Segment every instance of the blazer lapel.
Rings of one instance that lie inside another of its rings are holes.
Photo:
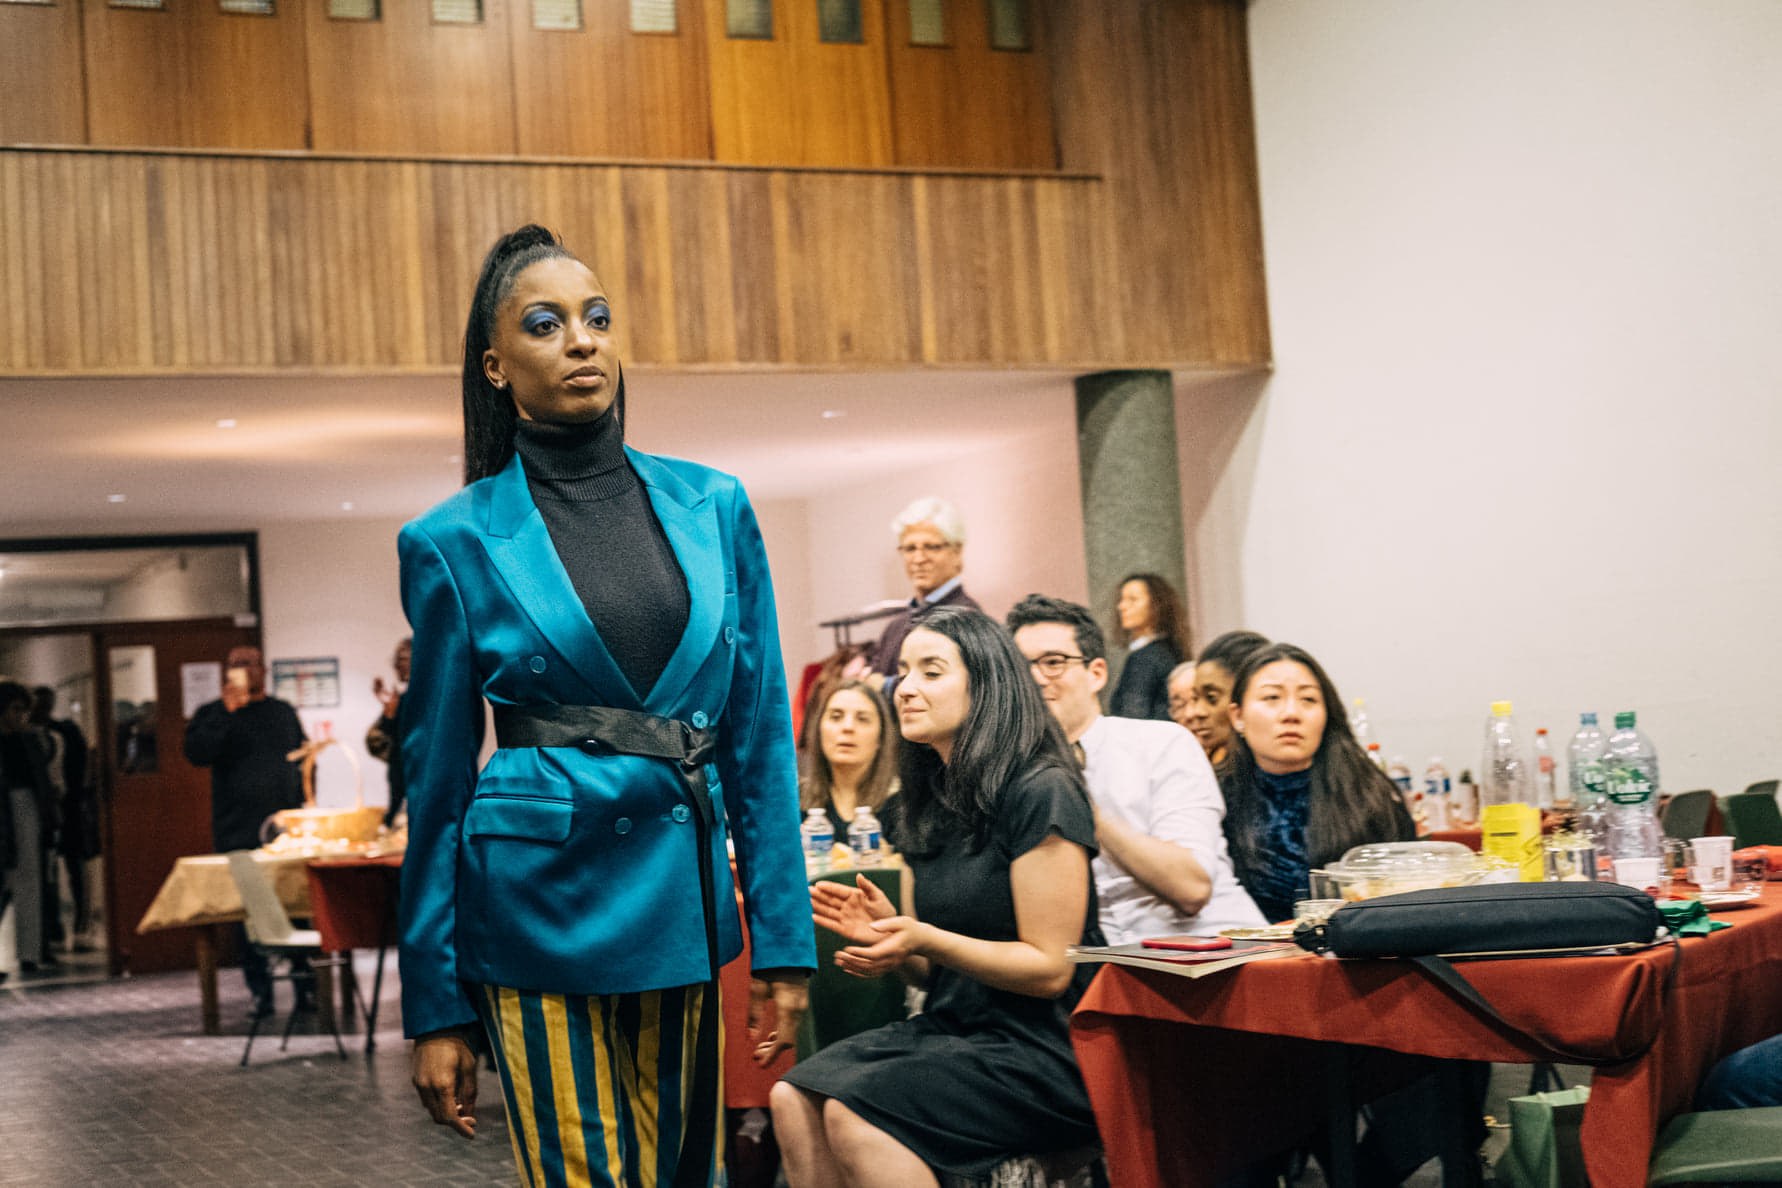
[[[712,649],[721,622],[726,585],[715,502],[694,490],[651,456],[626,448],[627,455],[645,487],[654,510],[681,567],[689,593],[688,623],[668,664],[644,701],[650,712],[665,714],[674,707]]]
[[[487,531],[480,539],[510,591],[550,644],[602,700],[623,708],[642,709],[642,703],[599,636],[569,578],[528,489],[518,454],[493,478]]]

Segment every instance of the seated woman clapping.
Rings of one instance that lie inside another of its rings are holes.
[[[930,990],[924,1014],[837,1042],[796,1067],[772,1091],[774,1122],[792,1187],[937,1184],[936,1173],[979,1176],[1011,1155],[1065,1151],[1095,1142],[1094,1117],[1068,1040],[1068,1017],[1094,969],[1069,963],[1067,945],[1100,942],[1090,860],[1096,851],[1092,814],[1079,770],[1010,637],[981,612],[946,607],[925,615],[903,644],[896,701],[903,738],[904,854],[914,874],[916,915],[905,916],[864,877],[853,886],[820,882],[811,891],[815,920],[851,942],[835,959],[849,973],[873,977],[893,970]]]

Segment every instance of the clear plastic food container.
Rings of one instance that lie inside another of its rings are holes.
[[[1456,842],[1416,841],[1372,844],[1351,848],[1339,861],[1320,871],[1314,871],[1314,888],[1318,887],[1317,876],[1322,876],[1338,898],[1353,901],[1429,888],[1514,880],[1517,872],[1509,863],[1477,853]]]

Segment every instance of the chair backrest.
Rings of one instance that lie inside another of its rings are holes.
[[[295,930],[270,881],[254,858],[251,851],[239,850],[227,853],[230,870],[247,914],[245,923],[250,939],[260,945],[278,945],[287,941]]]
[[[834,965],[834,954],[850,943],[822,928],[817,928],[818,965],[809,982],[809,1006],[799,1038],[798,1053],[801,1059],[843,1038],[905,1018],[905,982],[894,973],[877,978],[860,978],[844,972]],[[861,872],[895,903],[900,900],[902,872],[898,868],[867,868]],[[845,870],[820,877],[828,880],[853,884],[856,870]]]
[[[1774,797],[1777,793],[1780,781],[1776,779],[1769,779],[1752,783],[1745,790],[1745,794],[1762,794]]]
[[[1724,815],[1737,847],[1742,848],[1754,845],[1782,845],[1782,812],[1773,793],[1763,792],[1748,792],[1726,798],[1723,802]]]
[[[1666,802],[1660,814],[1661,828],[1667,837],[1682,840],[1703,836],[1713,802],[1713,792],[1709,790],[1696,790],[1673,795]]]

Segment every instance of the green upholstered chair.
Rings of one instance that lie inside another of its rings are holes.
[[[1769,791],[1750,791],[1725,798],[1722,807],[1727,826],[1736,839],[1735,846],[1741,848],[1756,845],[1782,845],[1782,816],[1773,789]]]
[[[797,1052],[802,1059],[841,1039],[906,1017],[906,983],[894,974],[872,979],[859,978],[844,972],[833,964],[835,953],[849,943],[820,926],[817,930],[817,968],[809,983],[809,1008],[798,1037]],[[862,871],[851,870],[833,871],[818,878],[853,885],[855,873],[863,873],[895,903],[901,903],[903,871],[899,868],[869,868]]]
[[[1686,841],[1703,835],[1713,804],[1714,793],[1710,790],[1697,790],[1672,795],[1665,803],[1660,813],[1661,828],[1667,837]]]
[[[1782,1106],[1691,1113],[1675,1117],[1666,1125],[1655,1145],[1648,1176],[1650,1184],[1782,1182]]]

